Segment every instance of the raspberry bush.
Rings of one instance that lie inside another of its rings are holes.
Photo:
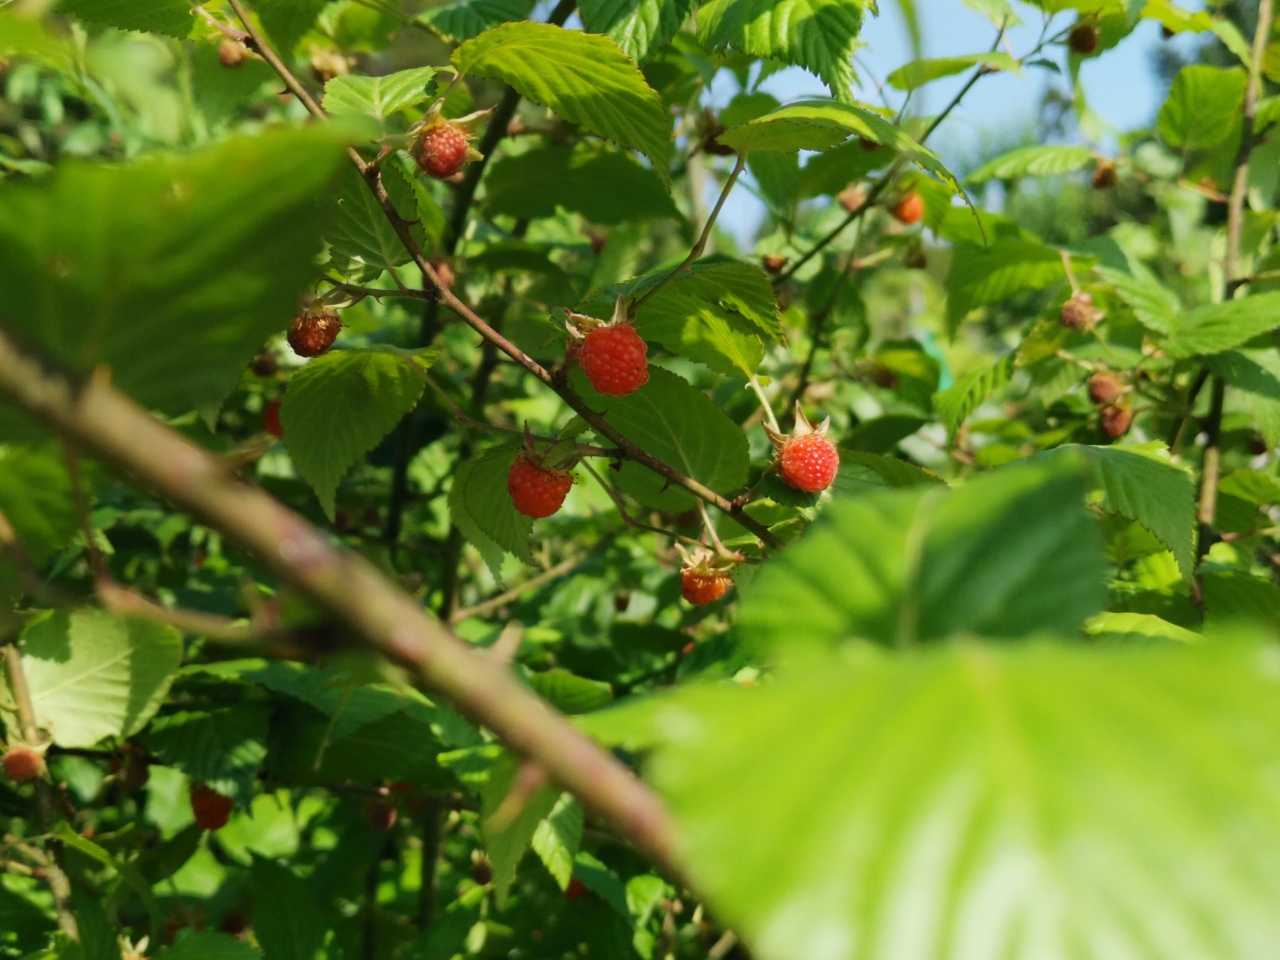
[[[989,41],[965,56],[927,57],[951,0],[881,11],[860,0],[521,4],[382,0],[18,0],[0,10],[0,958],[50,960],[621,960],[1264,957],[1280,939],[1277,646],[1280,617],[1280,249],[1276,242],[1278,36],[1270,0],[1196,8],[1161,2],[966,3],[956,16],[991,19]],[[1113,135],[1078,81],[1099,57],[1138,59],[1163,31],[1165,99],[1146,127]],[[1042,115],[959,149],[983,102],[1002,115],[1016,77],[1046,83]],[[882,41],[865,24],[901,13],[922,32],[913,59],[872,78]]]

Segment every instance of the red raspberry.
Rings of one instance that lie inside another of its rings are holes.
[[[789,258],[780,254],[766,254],[762,259],[762,264],[769,273],[776,274],[781,272],[787,264]]]
[[[725,574],[704,573],[694,569],[682,569],[681,574],[681,596],[694,606],[705,606],[723,597],[732,583],[732,579]]]
[[[19,745],[11,747],[3,756],[3,765],[6,775],[12,780],[18,783],[28,782],[37,778],[44,769],[44,762],[39,752],[28,747]]]
[[[321,308],[303,313],[294,319],[287,331],[287,340],[296,354],[303,357],[313,357],[323,354],[332,346],[342,327],[336,311]]]
[[[910,190],[900,198],[896,204],[891,208],[891,213],[896,219],[905,224],[910,225],[917,223],[922,219],[925,211],[924,202],[922,198],[916,191]]]
[[[569,882],[564,892],[566,898],[573,900],[581,899],[589,892],[584,883],[578,877],[572,877]]]
[[[1101,412],[1100,422],[1103,433],[1111,440],[1117,439],[1125,434],[1130,428],[1134,415],[1133,410],[1127,406],[1118,404],[1104,407]]]
[[[367,822],[377,831],[382,832],[388,831],[396,824],[398,817],[398,812],[394,803],[381,800],[368,800],[365,805],[365,814]]]
[[[190,802],[196,823],[201,829],[213,831],[219,830],[227,824],[233,807],[233,800],[218,793],[203,783],[193,783],[190,788]]]
[[[468,161],[469,143],[466,134],[460,126],[447,122],[425,126],[410,151],[423,172],[434,179],[445,180],[457,174]]]
[[[1121,393],[1121,385],[1117,376],[1109,371],[1103,371],[1094,374],[1088,378],[1087,384],[1091,400],[1097,405],[1102,406],[1112,404]]]
[[[508,491],[518,511],[524,515],[536,519],[550,516],[558,511],[573,484],[572,474],[566,471],[553,470],[536,463],[524,453],[515,459],[508,473]]]
[[[592,386],[598,393],[610,396],[625,396],[637,390],[649,380],[646,356],[648,347],[630,324],[622,323],[597,327],[586,336],[578,351],[578,358],[582,368]]]
[[[836,447],[821,434],[806,434],[789,439],[782,448],[779,461],[782,479],[791,486],[802,491],[812,493],[827,489],[835,478],[839,464],[839,457]]]
[[[280,416],[281,400],[273,399],[265,404],[262,411],[262,423],[264,431],[278,438],[283,439],[283,430]]]

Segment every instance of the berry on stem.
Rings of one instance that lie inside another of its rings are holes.
[[[1111,404],[1119,397],[1122,387],[1119,379],[1116,374],[1110,371],[1101,371],[1090,376],[1087,382],[1090,398],[1095,405],[1103,406]]]
[[[1088,331],[1096,324],[1100,317],[1098,310],[1094,307],[1090,294],[1078,292],[1065,302],[1060,311],[1060,320],[1066,327]]]
[[[521,514],[536,519],[551,516],[559,510],[573,484],[572,474],[566,470],[550,468],[540,463],[527,453],[520,453],[508,471],[508,491],[517,509]]]
[[[798,402],[796,408],[795,427],[791,435],[780,434],[766,427],[766,431],[779,456],[777,465],[779,473],[784,482],[796,489],[809,493],[817,493],[828,488],[834,480],[839,466],[839,457],[836,447],[826,436],[829,425],[829,417],[815,429],[809,421]]]
[[[566,898],[572,900],[581,899],[589,892],[583,881],[576,877],[572,877],[569,882],[564,892]]]
[[[682,597],[693,606],[705,606],[723,597],[733,582],[731,574],[737,564],[732,560],[720,555],[705,547],[698,547],[691,556],[677,544],[677,548],[685,559],[680,572],[680,592]]]
[[[204,783],[192,783],[190,789],[190,804],[196,823],[202,830],[218,831],[227,824],[233,807],[233,800],[218,793]]]
[[[5,773],[8,778],[17,783],[23,783],[33,781],[44,772],[45,766],[42,754],[39,750],[23,744],[12,744],[4,755],[2,761]]]
[[[1097,48],[1099,40],[1099,33],[1097,27],[1090,23],[1080,23],[1073,28],[1068,38],[1068,45],[1071,51],[1083,55],[1092,54]]]
[[[1100,424],[1103,432],[1109,439],[1114,440],[1124,435],[1129,429],[1132,423],[1134,415],[1132,408],[1123,404],[1105,406],[1101,411]]]
[[[394,826],[398,819],[398,811],[394,802],[377,799],[371,799],[365,802],[365,816],[368,823],[378,832],[387,832]]]
[[[288,342],[297,355],[310,358],[323,354],[332,346],[342,328],[342,324],[336,312],[318,304],[296,317],[290,325],[286,334]]]
[[[491,111],[486,110],[453,120],[445,119],[436,107],[430,110],[419,125],[414,129],[415,137],[410,148],[410,152],[420,169],[430,177],[440,180],[449,180],[459,175],[468,161],[482,159],[481,155],[470,146],[472,125]]]
[[[281,403],[280,399],[272,399],[263,406],[262,419],[263,430],[269,434],[279,439],[283,439],[283,430],[280,415]]]
[[[1092,174],[1092,186],[1098,190],[1110,189],[1116,185],[1118,178],[1115,164],[1109,161],[1099,161]]]
[[[611,396],[624,396],[634,392],[648,382],[647,345],[628,320],[625,298],[619,295],[613,319],[605,325],[592,318],[574,313],[568,326],[571,346],[575,344],[578,362],[594,389],[601,394]],[[584,336],[579,327],[588,327]]]
[[[924,201],[920,194],[913,190],[908,190],[890,210],[894,218],[907,225],[917,224],[923,217],[925,210]]]

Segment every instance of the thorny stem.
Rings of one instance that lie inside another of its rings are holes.
[[[638,521],[628,514],[625,504],[615,489],[588,463],[584,461],[582,465],[596,480],[613,502],[621,517],[628,527],[655,533],[685,543],[698,547],[703,546],[700,541],[682,534]]]

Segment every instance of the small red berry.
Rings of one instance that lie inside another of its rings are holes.
[[[1133,410],[1127,406],[1118,404],[1104,407],[1101,412],[1100,420],[1102,431],[1109,439],[1114,440],[1124,435],[1130,429],[1134,416]]]
[[[294,319],[287,331],[287,340],[296,354],[303,357],[314,357],[325,353],[333,344],[342,328],[342,324],[336,312],[323,308],[302,313]]]
[[[15,745],[5,753],[2,761],[6,775],[12,780],[18,783],[28,782],[37,778],[44,771],[44,761],[39,752],[29,747],[21,745]]]
[[[395,803],[379,800],[368,800],[365,805],[365,816],[367,821],[376,831],[383,832],[389,831],[395,824],[398,818],[398,812]]]
[[[1073,28],[1068,39],[1068,45],[1071,51],[1083,55],[1092,54],[1097,48],[1099,40],[1099,30],[1091,24],[1081,23]]]
[[[578,352],[578,359],[593,388],[599,393],[610,396],[626,396],[639,388],[649,381],[646,356],[648,347],[630,324],[618,323],[598,327],[587,334]]]
[[[446,180],[458,173],[468,161],[469,147],[468,137],[462,128],[456,124],[446,121],[424,127],[413,146],[411,152],[422,171],[434,179]]]
[[[213,831],[219,830],[227,824],[233,807],[233,799],[223,796],[203,783],[192,783],[190,790],[190,804],[196,823],[201,829]]]
[[[1073,329],[1089,330],[1096,324],[1099,318],[1099,313],[1093,304],[1091,296],[1086,293],[1076,293],[1064,303],[1060,310],[1060,322]]]
[[[723,597],[732,583],[732,579],[725,574],[705,573],[695,569],[682,569],[681,574],[681,596],[694,606],[705,606]]]
[[[262,411],[262,423],[264,431],[278,438],[283,439],[283,430],[280,415],[281,403],[280,399],[272,399],[265,404]]]
[[[923,218],[925,210],[923,198],[915,190],[910,190],[900,198],[891,210],[892,216],[906,225],[912,225],[919,222]]]
[[[781,477],[788,485],[805,492],[814,493],[827,489],[835,478],[839,464],[839,457],[835,444],[820,434],[812,433],[793,437],[786,442],[781,451],[779,460]]]
[[[582,881],[576,877],[572,877],[569,882],[564,892],[567,899],[576,900],[582,898],[588,893],[588,889]]]
[[[1087,385],[1092,402],[1100,406],[1112,404],[1121,393],[1121,385],[1119,379],[1115,374],[1109,371],[1102,371],[1092,375],[1088,378]]]
[[[551,516],[559,510],[573,483],[572,474],[566,471],[549,469],[536,463],[525,454],[519,454],[508,472],[508,491],[518,511],[526,516],[537,519]]]
[[[274,354],[270,353],[264,353],[259,355],[252,361],[250,369],[256,376],[264,378],[274,376],[278,370],[278,362]]]

